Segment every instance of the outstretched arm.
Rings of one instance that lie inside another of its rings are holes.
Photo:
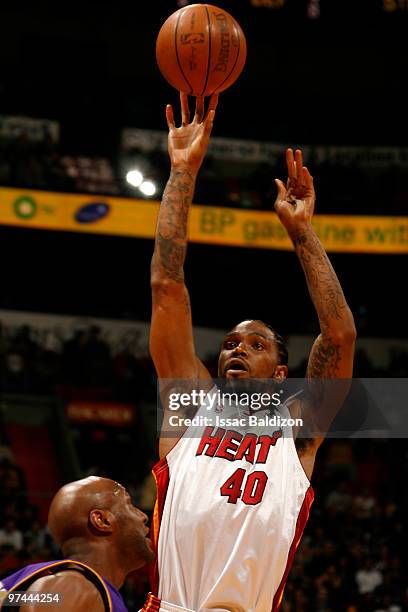
[[[301,150],[296,150],[294,159],[292,149],[287,150],[288,181],[286,186],[277,178],[278,193],[275,208],[280,220],[286,229],[293,243],[296,253],[303,268],[310,295],[317,313],[321,332],[314,344],[308,361],[307,378],[333,379],[349,379],[352,377],[356,332],[353,316],[348,306],[339,281],[326,253],[312,226],[312,218],[314,210],[315,196],[312,177],[303,163]],[[323,418],[324,426],[319,427],[321,431],[329,426],[335,412],[341,407],[350,386],[344,380],[344,384],[327,385],[330,396],[322,404],[330,404],[329,413]],[[323,437],[316,439],[319,444]]]
[[[150,350],[159,378],[197,378],[206,373],[204,366],[196,359],[193,337],[191,313],[189,297],[184,281],[184,264],[187,246],[187,230],[189,213],[193,197],[196,178],[207,149],[217,101],[216,97],[212,97],[206,118],[203,120],[203,101],[198,98],[194,119],[190,122],[187,96],[181,93],[182,127],[176,128],[172,108],[169,104],[166,109],[166,116],[169,130],[168,149],[171,162],[171,172],[163,196],[157,224],[155,246],[151,267],[152,305],[152,316],[150,338]]]
[[[356,333],[353,316],[348,306],[339,281],[326,253],[312,226],[315,198],[313,180],[307,168],[303,166],[301,150],[297,150],[294,159],[292,149],[287,150],[288,179],[287,188],[280,180],[276,180],[279,192],[275,205],[275,208],[280,220],[285,227],[294,245],[296,253],[304,271],[310,295],[318,315],[321,332],[314,345],[310,355],[307,372],[307,376],[313,378],[350,378],[352,374],[353,361]]]

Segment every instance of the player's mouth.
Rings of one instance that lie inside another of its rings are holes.
[[[241,359],[237,358],[233,358],[228,361],[224,369],[224,375],[227,377],[237,377],[242,376],[248,374],[249,369],[245,361]]]

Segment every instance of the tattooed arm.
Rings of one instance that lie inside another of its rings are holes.
[[[150,350],[159,378],[195,378],[208,375],[204,367],[195,356],[189,295],[184,282],[184,264],[187,246],[187,231],[189,211],[192,203],[196,178],[207,149],[217,101],[216,97],[212,98],[206,118],[202,120],[203,110],[203,101],[198,98],[195,116],[190,124],[187,96],[181,93],[182,127],[175,127],[172,107],[167,105],[166,114],[169,130],[168,148],[171,162],[170,176],[164,192],[157,223],[155,247],[151,267],[152,307],[152,316],[150,338]]]
[[[310,295],[318,315],[321,332],[314,345],[308,363],[307,376],[311,378],[350,378],[352,374],[353,359],[356,333],[353,316],[348,306],[338,279],[325,251],[314,230],[311,223],[314,210],[315,196],[312,177],[303,165],[301,151],[297,149],[294,160],[292,149],[287,150],[288,182],[287,189],[280,180],[276,180],[279,191],[275,207],[280,220],[287,230],[304,271]]]
[[[318,315],[321,332],[314,343],[309,359],[306,378],[333,379],[344,379],[341,383],[324,383],[322,387],[324,396],[320,405],[327,409],[325,413],[313,417],[314,422],[319,422],[318,428],[320,432],[327,431],[336,412],[340,408],[349,389],[348,379],[352,377],[356,333],[353,316],[348,306],[338,279],[324,249],[313,228],[311,223],[314,210],[315,196],[312,178],[303,164],[301,151],[297,150],[294,158],[292,150],[287,150],[288,182],[286,187],[280,180],[276,180],[278,192],[275,208],[280,220],[285,227],[294,245],[296,253],[304,271],[310,295]],[[316,446],[321,443],[323,436],[315,437]]]
[[[338,279],[323,247],[312,227],[301,230],[293,236],[294,246],[304,271],[310,295],[318,315],[321,332],[314,344],[309,359],[307,373],[307,378],[324,378],[328,379],[352,377],[354,350],[356,334],[353,316],[348,306]]]

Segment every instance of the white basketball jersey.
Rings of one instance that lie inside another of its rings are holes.
[[[313,501],[313,491],[300,463],[292,436],[282,429],[265,426],[265,434],[260,433],[259,425],[254,432],[234,426],[211,427],[188,430],[171,451],[154,468],[158,491],[158,495],[153,522],[153,535],[157,547],[156,580],[157,595],[166,602],[199,612],[268,612],[279,609],[287,576]],[[237,406],[222,407],[219,419],[237,416]],[[281,405],[279,415],[290,417],[288,409]],[[198,415],[208,414],[205,405],[200,407]]]

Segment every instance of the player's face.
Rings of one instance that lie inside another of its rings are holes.
[[[224,339],[221,349],[218,365],[218,375],[229,379],[246,378],[270,378],[276,376],[278,364],[278,352],[273,333],[259,321],[244,321],[235,327]]]
[[[152,560],[154,556],[151,540],[148,538],[149,530],[147,526],[148,517],[134,505],[130,496],[124,487],[120,486],[120,493],[118,497],[117,512],[118,521],[122,542],[127,551],[133,551],[130,553],[135,562],[136,567],[140,567]]]

